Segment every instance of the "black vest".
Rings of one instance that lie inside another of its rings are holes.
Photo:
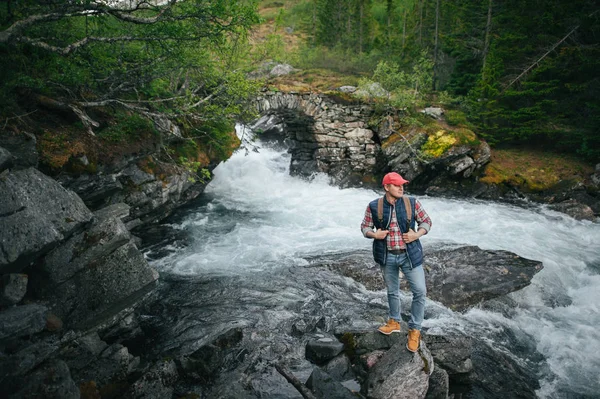
[[[411,220],[407,222],[407,215],[403,200],[399,198],[396,202],[396,217],[401,233],[406,233],[410,227],[416,232],[415,204],[416,200],[414,197],[409,197],[411,208]],[[369,204],[370,209],[374,225],[378,229],[387,230],[391,221],[393,205],[389,203],[384,195],[383,206],[383,216],[382,220],[378,220],[378,202],[379,198],[372,201]],[[409,260],[413,268],[421,265],[423,261],[423,249],[420,240],[409,243],[405,243]],[[373,255],[375,262],[384,267],[387,257],[387,237],[381,240],[374,239],[373,244]]]

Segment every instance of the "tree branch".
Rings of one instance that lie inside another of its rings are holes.
[[[538,66],[541,61],[545,58],[559,46],[577,30],[581,25],[577,25],[570,31],[560,40],[556,43],[544,54],[528,67],[524,70],[503,89],[501,93],[503,93],[511,86],[518,81],[529,72],[537,66]],[[588,17],[592,17],[592,16],[600,11],[599,9],[588,16]]]
[[[288,382],[292,384],[305,399],[317,399],[308,388],[299,380],[293,375],[291,371],[290,371],[281,364],[275,364],[276,370],[284,377],[285,377]]]

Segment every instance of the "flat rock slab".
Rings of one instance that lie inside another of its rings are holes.
[[[483,250],[475,246],[443,249],[427,252],[424,264],[427,274],[428,298],[440,302],[451,309],[461,311],[481,302],[504,295],[523,288],[529,285],[534,275],[543,269],[542,262],[524,258],[508,251],[492,250]]]
[[[92,219],[93,215],[80,198],[74,193],[65,189],[57,182],[33,168],[12,172],[0,178],[0,235],[0,273],[19,272],[33,260],[42,255],[58,243],[71,235]]]
[[[525,287],[529,285],[534,275],[543,269],[542,262],[524,258],[508,251],[484,250],[475,246],[445,247],[435,250],[425,247],[425,257],[424,266],[426,271],[427,297],[457,311],[463,311],[484,301],[502,296]],[[385,289],[380,267],[374,262],[370,251],[359,251],[350,253],[322,256],[309,259],[312,263],[322,265],[340,274],[351,278],[361,283],[369,290],[381,290]],[[409,289],[407,282],[403,279],[400,286],[404,291]]]

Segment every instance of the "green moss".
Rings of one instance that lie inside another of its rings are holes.
[[[439,130],[438,132],[434,134],[429,136],[427,142],[422,146],[422,150],[425,155],[433,158],[437,158],[441,156],[449,149],[457,143],[458,139],[451,134],[443,130]]]
[[[340,340],[344,345],[344,350],[347,355],[351,358],[353,357],[356,351],[357,343],[356,343],[354,335],[348,332],[343,334]]]

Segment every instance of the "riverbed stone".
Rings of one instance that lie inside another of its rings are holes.
[[[473,369],[473,364],[471,358],[471,354],[473,347],[472,337],[455,333],[446,335],[428,333],[421,338],[426,342],[436,364],[445,370],[450,375],[456,375],[470,373]]]
[[[25,304],[27,305],[16,306],[0,311],[0,339],[11,337],[19,337],[34,334],[43,330],[46,325],[46,319],[47,307],[39,304]]]
[[[116,203],[99,209],[94,212],[96,219],[101,220],[112,218],[124,219],[128,217],[130,213],[130,206],[124,203]]]
[[[323,364],[332,359],[342,352],[344,345],[336,339],[327,337],[312,339],[307,342],[305,349],[305,353],[306,359],[316,364]]]
[[[429,379],[428,384],[428,389],[426,394],[425,399],[447,399],[449,390],[449,380],[448,373],[443,369],[439,367],[435,367],[433,372]]]
[[[80,392],[78,387],[72,379],[70,373],[69,369],[63,361],[57,360],[50,360],[28,376],[26,380],[21,385],[21,389],[9,397],[16,399],[36,398],[55,399],[80,399]]]
[[[33,168],[8,173],[0,179],[0,214],[0,223],[3,227],[0,231],[0,273],[19,272],[31,262],[79,230],[93,219],[93,215],[76,194],[63,188],[60,184]]]
[[[580,203],[577,200],[571,199],[555,204],[549,205],[549,208],[556,211],[564,213],[578,220],[595,220],[595,214],[592,208],[586,204]]]
[[[54,284],[59,284],[64,282],[73,277],[75,274],[89,266],[91,262],[96,262],[103,257],[108,255],[131,240],[131,236],[128,230],[119,218],[109,217],[111,218],[101,219],[97,222],[89,229],[69,239],[62,245],[53,250],[45,257],[41,270],[44,274],[44,283],[50,282]]]
[[[4,170],[9,168],[12,166],[13,160],[14,158],[10,152],[2,147],[0,147],[0,172],[4,171]]]
[[[428,386],[428,380],[434,369],[434,364],[433,359],[426,345],[422,342],[417,353],[409,352],[406,348],[404,342],[399,342],[386,352],[378,362],[369,371],[368,379],[363,389],[367,393],[367,397],[374,399],[384,399],[404,397],[417,398],[424,398],[427,392]]]
[[[8,306],[16,304],[22,300],[26,293],[28,280],[28,276],[25,274],[20,274],[13,273],[0,276],[0,306]]]
[[[305,385],[312,391],[316,398],[341,399],[355,399],[358,397],[326,372],[316,367],[315,367]]]
[[[132,384],[127,393],[127,397],[133,399],[141,398],[148,399],[156,399],[169,398],[173,396],[173,385],[179,377],[175,361],[171,359],[163,360],[157,362],[137,380]]]
[[[527,259],[507,251],[491,250],[483,250],[475,246],[465,246],[457,248],[446,248],[426,252],[424,263],[428,291],[427,298],[438,301],[454,310],[461,311],[486,300],[498,297],[523,288],[529,285],[534,275],[543,269],[543,264],[539,261]],[[409,288],[404,281],[404,289]]]
[[[111,253],[89,261],[86,266],[69,279],[58,285],[45,287],[38,292],[50,303],[51,310],[65,322],[66,326],[73,328],[82,328],[99,323],[105,318],[114,315],[139,299],[153,287],[154,281],[158,279],[158,273],[148,265],[147,261],[134,244],[130,242],[119,247]],[[87,287],[83,291],[80,287]]]
[[[23,131],[16,133],[3,130],[0,136],[0,146],[10,153],[10,167],[16,170],[32,167],[36,168],[38,165],[39,157],[37,149],[37,140],[35,135],[31,133]]]

